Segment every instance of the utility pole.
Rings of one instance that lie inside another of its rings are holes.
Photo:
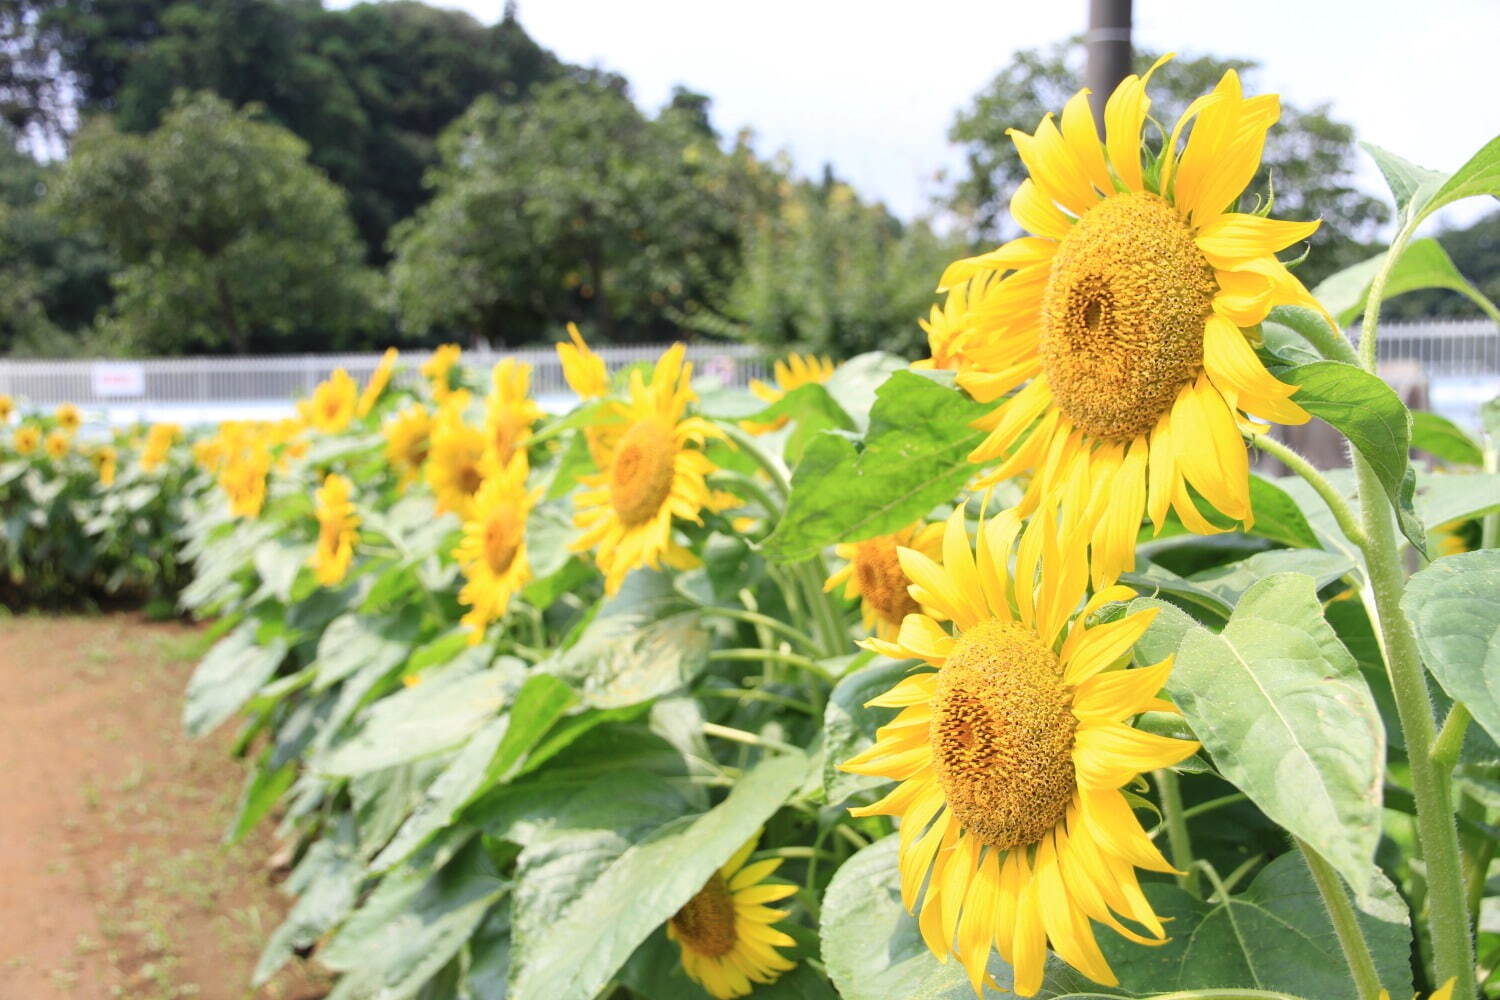
[[[1104,112],[1106,101],[1117,85],[1131,72],[1132,50],[1131,40],[1132,18],[1132,0],[1089,0],[1089,14],[1088,29],[1085,37],[1087,58],[1085,82],[1091,92],[1090,101],[1096,126],[1102,136],[1104,131]]]

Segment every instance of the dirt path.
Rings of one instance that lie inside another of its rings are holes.
[[[258,993],[247,986],[260,946],[284,916],[289,901],[273,888],[264,866],[274,847],[268,823],[237,846],[225,847],[220,840],[234,812],[243,772],[227,751],[233,727],[202,741],[188,741],[177,722],[183,688],[204,643],[201,631],[184,625],[147,623],[130,616],[0,618],[0,999],[109,998],[231,1000],[253,997],[300,1000],[324,996],[326,989],[310,970],[293,968]]]

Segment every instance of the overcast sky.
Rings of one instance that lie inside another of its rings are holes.
[[[1088,0],[860,0],[520,0],[519,20],[532,36],[570,62],[600,65],[628,77],[638,103],[655,110],[678,82],[713,97],[715,123],[727,134],[751,125],[765,154],[786,148],[803,174],[815,174],[826,160],[860,189],[907,216],[926,206],[937,172],[960,162],[945,136],[952,118],[1018,49],[1048,44],[1084,28]],[[1500,34],[1499,0],[1138,0],[1134,5],[1136,44],[1153,49],[1254,58],[1263,64],[1254,84],[1302,107],[1330,101],[1335,116],[1354,125],[1359,136],[1436,169],[1452,170],[1500,130],[1495,84]],[[448,0],[489,24],[500,18],[504,0]],[[1383,193],[1379,175],[1362,155],[1368,186]],[[1465,220],[1495,204],[1463,210]]]

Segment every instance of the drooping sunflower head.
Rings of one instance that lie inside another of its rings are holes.
[[[317,544],[309,561],[318,582],[324,586],[332,586],[342,581],[348,572],[357,538],[357,527],[360,521],[352,497],[352,484],[345,476],[330,473],[315,494],[315,514],[319,528]]]
[[[742,846],[667,923],[667,936],[680,945],[684,972],[718,1000],[748,996],[757,984],[771,983],[796,965],[775,949],[794,946],[794,939],[772,926],[788,913],[764,905],[794,894],[797,886],[766,882],[782,862],[776,858],[746,864],[759,838],[759,832]]]
[[[571,343],[558,342],[555,346],[562,366],[565,380],[571,389],[583,400],[600,398],[608,394],[609,378],[605,362],[588,347],[575,324],[568,322],[567,327]]]
[[[468,424],[463,417],[468,394],[456,392],[450,395],[433,422],[425,471],[426,480],[436,497],[438,512],[452,511],[463,517],[467,515],[469,504],[483,483],[482,463],[488,447],[488,438],[484,432]]]
[[[62,403],[56,409],[54,414],[58,427],[64,432],[71,435],[77,431],[81,424],[81,415],[77,407],[70,403]]]
[[[1299,304],[1322,309],[1275,254],[1308,237],[1319,224],[1279,221],[1233,209],[1256,172],[1267,131],[1280,114],[1276,96],[1243,97],[1237,75],[1230,70],[1211,93],[1191,103],[1162,149],[1143,162],[1142,129],[1149,107],[1145,78],[1128,77],[1108,100],[1101,143],[1083,91],[1068,102],[1058,124],[1048,114],[1033,133],[1010,132],[1029,175],[1010,201],[1013,217],[1031,234],[949,267],[942,284],[966,295],[958,384],[987,403],[1018,390],[977,425],[990,433],[970,457],[977,462],[1003,461],[984,478],[989,483],[1034,470],[1022,509],[1027,514],[1046,496],[1060,497],[1064,515],[1090,545],[1096,586],[1133,566],[1135,532],[1147,512],[1159,531],[1170,508],[1196,533],[1228,530],[1198,513],[1199,496],[1229,521],[1250,522],[1248,460],[1241,434],[1252,419],[1300,424],[1308,415],[1290,399],[1295,389],[1276,380],[1259,360],[1245,334],[1279,304]]]
[[[330,377],[317,385],[309,398],[299,402],[299,410],[303,420],[307,425],[323,433],[337,433],[346,428],[355,415],[358,393],[358,388],[352,377],[341,367],[334,370]]]
[[[529,468],[525,451],[517,451],[504,465],[497,464],[492,453],[486,461],[484,482],[475,496],[465,521],[461,543],[453,552],[466,581],[458,600],[470,608],[461,621],[470,628],[469,643],[480,643],[487,625],[505,614],[511,599],[531,578],[525,531],[527,519],[538,495],[536,491],[527,492],[526,484]]]
[[[860,599],[863,623],[866,630],[884,639],[894,639],[906,615],[922,610],[909,592],[910,581],[900,567],[898,550],[903,547],[911,548],[931,557],[938,555],[944,526],[939,523],[924,524],[919,522],[893,533],[854,543],[841,543],[834,548],[836,553],[846,564],[829,577],[824,588],[828,592],[843,583],[845,599]]]
[[[0,394],[0,424],[8,423],[15,410],[14,400],[8,395]]]
[[[446,401],[453,389],[449,372],[458,364],[462,351],[459,345],[450,343],[438,347],[420,367],[421,374],[428,379],[433,399],[440,403]]]
[[[717,508],[720,501],[705,481],[716,467],[701,449],[708,440],[724,438],[724,431],[701,417],[687,415],[687,408],[697,398],[691,387],[691,365],[684,362],[685,346],[676,344],[658,362],[648,384],[639,370],[631,372],[629,402],[613,404],[614,412],[605,417],[616,422],[618,433],[611,433],[599,473],[579,477],[585,488],[575,494],[575,523],[584,530],[573,544],[574,551],[593,550],[609,593],[615,593],[629,571],[643,566],[658,567],[663,560],[676,567],[694,565],[693,556],[672,538],[674,519],[700,523],[703,508]]]
[[[421,403],[413,402],[387,421],[383,431],[386,443],[385,452],[388,462],[398,474],[400,483],[404,487],[418,478],[428,457],[432,420],[427,410]]]
[[[41,443],[41,434],[37,427],[30,425],[24,425],[17,428],[13,435],[13,447],[17,453],[24,456],[34,453]]]
[[[1149,668],[1123,669],[1124,658],[1155,615],[1151,610],[1092,627],[1088,621],[1103,605],[1133,597],[1129,588],[1110,587],[1083,604],[1088,574],[1083,548],[1060,536],[1053,518],[1034,517],[1023,532],[1013,510],[982,522],[972,551],[961,508],[946,523],[940,562],[907,547],[898,551],[914,599],[926,610],[906,616],[895,642],[870,638],[864,645],[896,659],[916,659],[938,669],[914,673],[869,704],[901,709],[869,749],[840,765],[846,770],[900,782],[885,798],[853,813],[899,816],[902,901],[919,916],[920,931],[934,955],[957,955],[978,992],[992,946],[1014,968],[1016,993],[1033,996],[1041,984],[1048,943],[1061,958],[1099,983],[1117,983],[1095,940],[1091,920],[1144,944],[1164,940],[1163,926],[1141,892],[1133,869],[1172,871],[1143,830],[1121,790],[1143,772],[1175,764],[1194,752],[1198,744],[1140,732],[1125,721],[1142,712],[1175,710],[1157,696],[1170,671],[1171,658]]]
[[[505,465],[518,450],[523,449],[535,422],[545,414],[530,395],[531,366],[507,357],[496,365],[492,373],[492,389],[486,400],[486,429],[490,447],[498,464]]]
[[[60,460],[68,454],[70,442],[70,437],[65,431],[58,429],[48,433],[45,440],[45,449],[48,456],[54,460]]]
[[[118,458],[117,450],[112,445],[103,445],[93,449],[88,455],[95,469],[96,475],[100,483],[105,486],[112,485],[116,477]]]
[[[363,418],[369,414],[390,382],[399,353],[395,347],[389,347],[383,354],[381,359],[359,397],[356,407],[356,416]]]
[[[749,383],[750,391],[759,399],[768,404],[773,404],[781,399],[789,392],[803,385],[825,383],[836,370],[831,358],[808,355],[804,356],[793,353],[773,364],[774,386],[756,378]],[[789,421],[785,415],[766,423],[757,423],[753,421],[742,421],[741,426],[750,433],[759,434],[771,432],[785,425]]]

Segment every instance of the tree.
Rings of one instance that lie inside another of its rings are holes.
[[[377,277],[362,265],[360,247],[341,191],[307,161],[307,146],[290,133],[208,94],[180,98],[155,130],[139,136],[122,133],[106,118],[89,123],[78,135],[72,155],[49,196],[50,209],[80,231],[96,234],[124,265],[112,278],[117,294],[110,326],[131,349],[149,352],[233,351],[237,353],[340,348],[376,322]]]
[[[508,105],[483,97],[440,139],[441,164],[428,175],[435,197],[395,231],[392,282],[402,323],[412,331],[448,331],[509,345],[548,335],[566,320],[590,320],[605,340],[654,339],[673,332],[666,316],[693,313],[711,290],[724,286],[736,265],[741,206],[750,189],[733,181],[734,160],[702,132],[702,107],[673,107],[651,120],[633,105],[620,81],[570,77],[538,87],[529,103]]]
[[[1310,241],[1312,253],[1296,272],[1309,287],[1331,273],[1368,256],[1376,228],[1390,217],[1384,202],[1361,191],[1355,183],[1356,152],[1352,127],[1331,118],[1327,104],[1304,111],[1283,102],[1280,120],[1267,137],[1264,159],[1249,191],[1274,196],[1274,215],[1286,219],[1322,218],[1325,223]],[[1027,174],[1005,130],[1014,127],[1030,132],[1046,112],[1057,113],[1080,86],[1083,51],[1080,39],[1072,39],[1046,50],[1024,50],[976,96],[973,106],[957,115],[948,137],[964,149],[966,171],[953,187],[946,206],[967,221],[975,241],[991,245],[1018,232],[1008,221],[1008,198]],[[1258,64],[1250,60],[1204,57],[1176,57],[1158,69],[1151,79],[1152,118],[1169,129],[1192,99],[1211,90],[1228,68],[1252,79]],[[1142,74],[1158,59],[1158,53],[1137,52],[1135,70]],[[1158,146],[1163,140],[1148,123],[1147,140]]]

